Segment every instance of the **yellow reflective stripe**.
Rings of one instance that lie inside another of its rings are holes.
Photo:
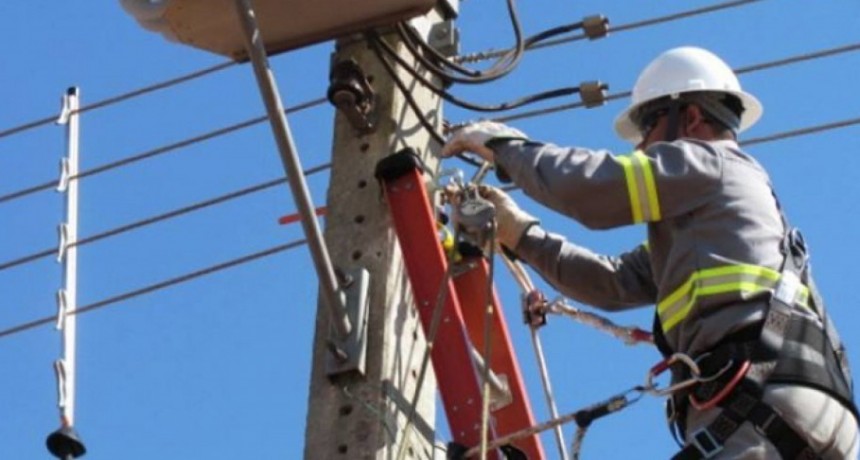
[[[635,173],[631,158],[627,156],[616,157],[623,167],[632,213],[633,223],[639,223],[643,221],[640,199]]]
[[[683,298],[689,295],[693,287],[693,283],[700,280],[706,280],[721,277],[735,276],[739,278],[739,275],[750,275],[765,278],[774,285],[779,280],[780,274],[774,270],[763,267],[751,265],[730,265],[726,266],[716,267],[694,272],[685,283],[664,299],[658,305],[658,313],[662,313],[679,302]]]
[[[661,315],[661,324],[663,325],[664,333],[670,330],[684,319],[688,314],[692,307],[699,298],[709,295],[737,292],[747,295],[756,294],[767,291],[771,288],[759,285],[752,282],[736,282],[707,286],[696,290],[695,294],[683,308],[679,310],[674,314],[665,319]]]
[[[661,214],[654,176],[649,159],[642,151],[637,151],[633,154],[641,163],[648,200],[648,206],[651,216],[646,220],[653,221],[657,221],[661,219]]]
[[[645,221],[656,221],[661,218],[661,214],[654,176],[648,157],[641,151],[637,150],[630,155],[616,157],[623,168],[630,201],[633,223],[639,223]]]
[[[695,272],[677,289],[657,304],[657,309],[664,331],[667,332],[685,318],[699,297],[732,292],[737,292],[743,296],[755,294],[775,288],[780,278],[779,272],[765,267],[750,265],[731,265],[707,269]],[[807,308],[808,289],[804,285],[798,292],[796,303]]]

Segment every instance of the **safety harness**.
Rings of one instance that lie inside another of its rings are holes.
[[[730,335],[711,350],[696,359],[703,376],[714,376],[686,392],[676,393],[667,403],[670,424],[676,437],[686,438],[685,419],[690,405],[699,411],[721,406],[722,410],[714,421],[689,436],[690,442],[672,459],[677,460],[694,460],[711,458],[719,454],[728,438],[745,422],[749,422],[773,444],[783,459],[812,459],[819,458],[804,436],[793,429],[776,410],[762,401],[763,385],[777,383],[802,385],[820,390],[832,396],[858,416],[845,349],[826,311],[813,282],[808,265],[807,248],[798,229],[789,229],[783,239],[782,250],[785,256],[780,281],[771,297],[765,319],[761,322]],[[655,342],[662,353],[668,357],[672,352],[663,332],[659,318],[655,316],[654,331]],[[793,306],[796,293],[804,283],[808,286],[811,312]],[[678,367],[673,378],[683,381],[685,369]]]

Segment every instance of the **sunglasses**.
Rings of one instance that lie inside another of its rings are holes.
[[[643,140],[647,138],[656,126],[661,118],[669,113],[668,107],[650,112],[647,114],[640,117],[637,124],[637,127]]]

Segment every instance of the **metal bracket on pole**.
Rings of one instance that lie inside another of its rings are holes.
[[[330,311],[331,322],[339,343],[349,343],[351,336],[359,336],[354,331],[357,327],[351,320],[345,307],[344,293],[339,284],[320,230],[299,157],[297,153],[274,77],[270,69],[261,31],[258,26],[256,16],[250,0],[235,0],[235,7],[249,59],[252,64],[260,93],[266,108],[272,130],[294,199],[319,280],[322,302]],[[358,353],[350,347],[341,347],[333,341],[334,345],[330,349],[337,359],[357,363],[356,355],[363,355],[364,351]],[[364,366],[351,365],[357,369]]]
[[[453,20],[446,20],[446,21],[434,23],[431,27],[428,37],[428,44],[443,55],[449,57],[453,57],[459,55],[459,32],[455,25]]]
[[[328,342],[332,352],[328,357],[326,367],[328,377],[334,377],[343,374],[356,372],[364,376],[366,360],[367,330],[368,320],[370,274],[365,268],[357,268],[346,273],[347,282],[343,285],[346,302],[346,312],[350,322],[353,326],[348,336],[344,338],[338,338],[333,330]]]

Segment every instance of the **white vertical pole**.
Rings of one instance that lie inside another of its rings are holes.
[[[61,229],[61,238],[58,259],[63,265],[63,286],[58,294],[59,309],[57,326],[62,336],[62,356],[55,364],[58,379],[59,397],[58,405],[63,426],[70,427],[74,425],[76,361],[76,316],[71,313],[77,308],[77,268],[78,210],[79,181],[76,179],[79,169],[79,89],[74,87],[68,90],[64,97],[63,111],[57,123],[67,125],[67,154],[64,159],[58,191],[66,194],[66,220]]]

